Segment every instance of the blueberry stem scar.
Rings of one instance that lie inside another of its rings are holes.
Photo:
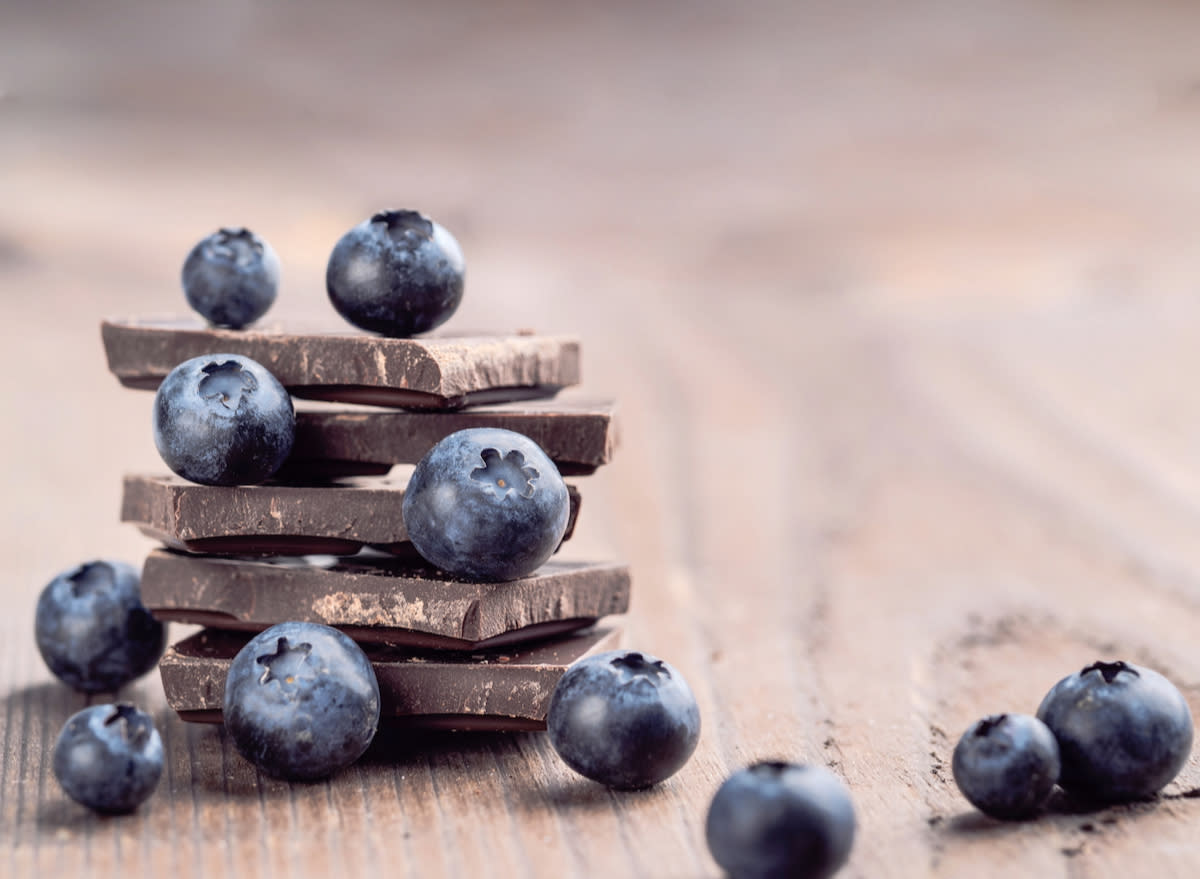
[[[612,659],[611,664],[614,668],[627,672],[632,676],[655,677],[670,678],[670,673],[662,660],[649,661],[639,652],[631,652]]]
[[[102,562],[97,561],[83,564],[65,578],[71,583],[71,590],[74,597],[81,598],[90,593],[111,584],[112,580],[112,570]]]
[[[379,212],[372,217],[372,223],[383,223],[386,227],[389,237],[398,243],[402,243],[406,237],[415,237],[425,241],[433,238],[433,226],[431,222],[417,211],[405,210]]]
[[[104,726],[109,726],[119,724],[122,737],[133,745],[141,745],[149,736],[149,730],[145,725],[139,722],[140,711],[130,704],[126,703],[120,703],[113,706],[113,710],[104,721]]]
[[[993,730],[1004,722],[1007,718],[1007,714],[1000,714],[987,717],[977,723],[974,732],[975,736],[985,737],[990,734]]]
[[[1092,671],[1099,671],[1103,677],[1106,683],[1113,683],[1119,673],[1123,672],[1127,672],[1135,676],[1139,676],[1136,670],[1123,661],[1109,662],[1098,661],[1083,669],[1080,673],[1081,677]]]
[[[502,457],[497,449],[487,448],[481,451],[482,466],[471,471],[470,475],[472,480],[484,483],[491,483],[502,497],[512,490],[522,497],[531,498],[536,489],[534,482],[540,475],[537,469],[531,466],[526,466],[524,455],[517,449],[511,450]],[[516,488],[523,483],[523,488]]]
[[[275,653],[261,655],[256,658],[256,662],[265,667],[259,682],[265,684],[273,680],[282,680],[286,683],[294,683],[296,666],[311,654],[312,645],[306,642],[290,645],[286,637],[280,636],[277,641]],[[277,674],[275,666],[279,663],[283,663],[282,674]]]
[[[199,383],[199,392],[204,399],[216,399],[228,409],[237,410],[244,392],[253,392],[257,386],[254,376],[237,362],[232,360],[221,363],[211,362],[201,369],[205,376]]]

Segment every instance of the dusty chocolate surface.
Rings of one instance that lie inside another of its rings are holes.
[[[514,647],[472,652],[423,651],[363,644],[380,684],[381,716],[419,724],[462,729],[544,729],[550,697],[557,682],[570,664],[587,655],[619,647],[621,629],[605,624],[582,632]],[[168,705],[187,721],[220,722],[225,680],[232,658],[249,639],[249,634],[206,629],[169,647],[159,665]]]
[[[267,367],[294,396],[351,403],[442,409],[547,397],[580,381],[580,346],[576,337],[555,335],[459,336],[435,335],[409,339],[388,338],[354,331],[350,328],[318,329],[269,322],[244,330],[215,329],[191,319],[167,320],[110,319],[102,322],[102,336],[110,371],[127,387],[153,390],[177,364],[195,356],[220,353],[245,355]]]
[[[121,521],[136,524],[143,533],[175,549],[199,553],[263,555],[354,554],[366,546],[401,555],[414,555],[401,515],[405,481],[374,477],[362,477],[320,486],[274,485],[225,487],[197,485],[175,476],[127,475],[124,480]],[[571,537],[581,501],[575,486],[569,486],[571,508],[565,540]]]
[[[534,401],[473,408],[448,412],[409,410],[302,408],[297,411],[296,440],[284,473],[311,474],[385,474],[393,464],[415,464],[437,441],[458,430],[481,427],[493,427],[516,431],[529,437],[547,453],[563,475],[586,475],[610,461],[618,440],[614,402],[559,397],[552,401]]]
[[[341,628],[357,640],[408,646],[464,650],[485,649],[585,627],[601,617],[626,612],[629,603],[630,571],[620,564],[550,561],[532,576],[511,582],[478,584],[456,580],[422,563],[375,555],[338,559],[331,557],[251,560],[192,555],[157,549],[148,556],[141,576],[142,601],[158,619],[253,631],[287,620],[309,621]]]

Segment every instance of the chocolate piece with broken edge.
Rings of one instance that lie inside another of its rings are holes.
[[[587,631],[507,649],[470,653],[418,652],[367,644],[362,645],[375,671],[380,686],[381,718],[414,725],[454,729],[501,730],[543,730],[553,689],[568,666],[582,657],[619,647],[621,629],[604,624]],[[168,705],[188,722],[220,722],[226,676],[234,655],[249,639],[249,635],[206,629],[168,648],[159,666]]]
[[[279,475],[279,481],[289,481],[290,476],[326,478],[349,475],[374,475],[386,473],[393,464],[414,464],[441,439],[458,430],[479,427],[495,427],[514,431],[529,437],[544,450],[564,476],[588,475],[609,462],[617,442],[615,406],[611,401],[558,399],[551,401],[515,403],[446,412],[405,410],[300,408],[296,414],[296,435],[292,453]]]
[[[303,559],[247,560],[188,555],[161,549],[150,552],[141,575],[142,601],[157,619],[254,632],[286,620],[313,622],[340,628],[356,640],[430,649],[480,650],[558,634],[592,625],[598,618],[627,611],[630,591],[629,567],[620,564],[550,561],[530,577],[504,583],[471,583],[452,578],[424,564],[380,556],[334,560],[324,565]]]
[[[192,357],[210,354],[240,354],[262,363],[295,397],[374,405],[450,409],[473,405],[548,397],[580,381],[580,347],[577,339],[569,336],[510,335],[441,336],[400,339],[346,331],[330,332],[283,325],[259,326],[242,330],[216,329],[191,320],[111,320],[104,320],[101,329],[110,371],[127,387],[154,390],[173,367]]]
[[[174,476],[126,475],[120,521],[135,523],[144,534],[175,549],[199,553],[261,555],[354,554],[366,546],[416,558],[404,527],[402,512],[403,483],[381,478],[359,478],[325,486],[264,485],[227,487],[198,485]],[[570,512],[565,540],[571,537],[581,501],[575,486],[569,486]]]

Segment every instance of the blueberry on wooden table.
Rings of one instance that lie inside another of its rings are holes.
[[[161,383],[155,396],[153,422],[155,446],[171,471],[192,482],[209,485],[240,485],[261,483],[274,474],[290,454],[295,438],[295,414],[290,394],[266,368],[250,358],[232,354],[213,354],[192,358],[176,366]]]
[[[486,582],[513,580],[535,572],[553,554],[563,539],[569,516],[569,494],[556,466],[536,443],[522,434],[495,428],[473,428],[452,433],[429,450],[413,471],[403,500],[402,512],[407,534],[417,552],[430,563],[455,576]]]
[[[97,811],[118,813],[132,811],[153,793],[163,773],[164,759],[162,742],[150,716],[128,703],[96,705],[84,709],[69,718],[59,735],[54,748],[52,762],[54,775],[65,792],[74,800]]]
[[[1160,790],[1176,776],[1189,757],[1193,739],[1193,721],[1188,704],[1178,689],[1166,678],[1154,670],[1121,661],[1095,663],[1057,683],[1044,698],[1036,714],[1057,738],[1063,764],[1059,785],[1072,794],[1099,801],[1116,802],[1144,798]]]
[[[375,673],[361,648],[342,632],[324,625],[302,622],[284,622],[262,632],[245,645],[232,660],[225,686],[223,708],[224,724],[239,752],[269,775],[288,780],[318,780],[354,763],[365,751],[376,733],[380,714],[380,693]]]
[[[40,593],[35,613],[35,639],[40,653],[52,673],[71,687],[88,692],[111,692],[152,670],[165,648],[165,627],[151,616],[141,601],[139,571],[122,561],[96,560],[58,574]]]
[[[955,782],[968,801],[982,812],[998,819],[1020,819],[1032,816],[1050,794],[1058,779],[1061,767],[1058,744],[1049,728],[1035,717],[1019,714],[1000,714],[987,717],[975,723],[964,733],[953,752],[952,767]]]
[[[252,232],[243,228],[223,228],[199,241],[188,254],[182,269],[182,284],[188,304],[214,326],[239,329],[255,321],[267,311],[276,299],[280,272],[279,259],[270,245]]]
[[[393,337],[407,337],[434,329],[450,318],[462,300],[465,263],[459,244],[446,229],[414,210],[390,210],[379,212],[346,233],[335,245],[327,265],[326,289],[333,306],[347,321],[363,329]]]
[[[582,659],[569,667],[555,687],[548,710],[547,727],[552,746],[568,766],[586,777],[615,789],[636,789],[649,787],[673,775],[690,758],[698,743],[700,728],[699,709],[691,689],[676,669],[647,653],[617,650]]]
[[[761,762],[732,774],[715,793],[706,818],[706,840],[713,858],[733,879],[823,879],[836,873],[848,859],[854,840],[857,820],[847,786],[826,768],[781,762]]]

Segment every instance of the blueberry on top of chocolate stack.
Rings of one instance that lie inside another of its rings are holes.
[[[388,336],[407,337],[432,330],[449,320],[462,300],[464,281],[464,257],[457,241],[445,228],[414,210],[388,210],[379,212],[350,230],[338,241],[331,254],[326,271],[326,286],[331,303],[346,320],[361,328]]]
[[[247,228],[222,228],[198,242],[188,255],[182,269],[182,283],[186,299],[191,307],[215,326],[239,329],[261,318],[276,300],[280,270],[278,258],[271,246]]]

